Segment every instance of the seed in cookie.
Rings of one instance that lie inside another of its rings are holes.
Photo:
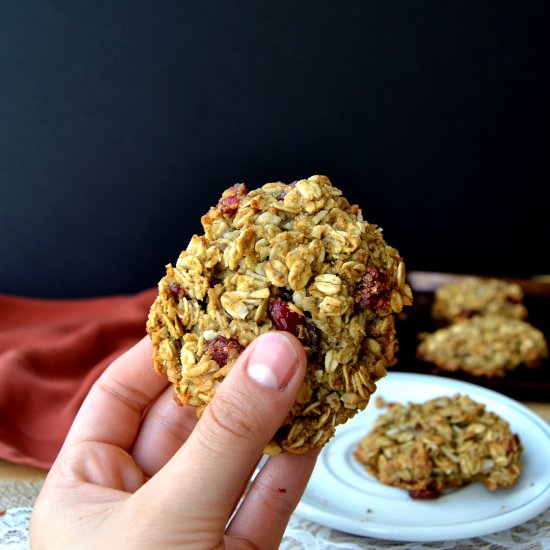
[[[376,383],[396,361],[397,344],[393,316],[412,303],[412,293],[405,281],[405,267],[398,251],[386,244],[380,228],[365,221],[358,206],[350,204],[325,176],[314,176],[287,184],[276,181],[249,192],[243,183],[225,190],[215,206],[201,218],[204,234],[194,236],[175,264],[166,266],[166,274],[159,283],[159,293],[150,311],[147,326],[153,345],[156,372],[166,374],[174,386],[177,402],[197,407],[200,415],[240,354],[256,336],[271,330],[285,330],[295,335],[305,348],[308,360],[307,374],[290,414],[269,446],[269,453],[284,451],[298,453],[323,446],[334,433],[336,427],[365,407],[376,388]]]

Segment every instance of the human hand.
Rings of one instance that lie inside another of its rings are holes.
[[[315,463],[317,452],[295,455],[286,453],[270,458],[257,476],[229,525],[229,520],[267,444],[280,426],[294,402],[305,373],[306,361],[303,349],[297,339],[287,333],[273,332],[261,336],[247,346],[198,422],[192,407],[177,408],[172,401],[173,391],[166,378],[155,375],[152,365],[150,340],[145,338],[113,363],[93,386],[74,422],[33,509],[30,532],[31,548],[36,549],[141,548],[218,548],[241,549],[278,547],[288,521],[304,490]]]

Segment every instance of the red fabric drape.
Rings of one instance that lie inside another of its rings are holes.
[[[73,300],[43,300],[0,295],[0,457],[12,462],[47,468],[53,463],[71,424],[85,396],[96,379],[111,362],[145,335],[145,325],[148,311],[156,295],[156,289],[150,289],[135,295]]]

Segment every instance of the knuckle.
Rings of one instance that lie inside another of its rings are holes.
[[[99,393],[103,393],[110,398],[119,401],[121,404],[129,409],[141,414],[146,407],[150,400],[146,394],[137,388],[129,384],[120,381],[112,376],[108,376],[105,380],[99,379],[96,385],[96,389]]]
[[[223,393],[219,393],[210,403],[205,411],[206,421],[203,426],[209,439],[223,443],[228,439],[241,440],[249,440],[259,435],[262,431],[261,415],[257,414],[250,398],[235,392],[230,395]]]

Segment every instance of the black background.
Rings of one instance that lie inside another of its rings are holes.
[[[548,231],[549,86],[548,81],[550,2],[486,2],[353,1],[257,2],[22,1],[0,3],[0,292],[30,296],[72,297],[134,292],[154,285],[200,225],[199,218],[229,184],[245,182],[250,189],[272,180],[290,181],[316,173],[327,174],[352,202],[360,203],[366,219],[383,227],[387,241],[400,250],[409,269],[466,272],[520,277],[550,271],[546,246]]]

